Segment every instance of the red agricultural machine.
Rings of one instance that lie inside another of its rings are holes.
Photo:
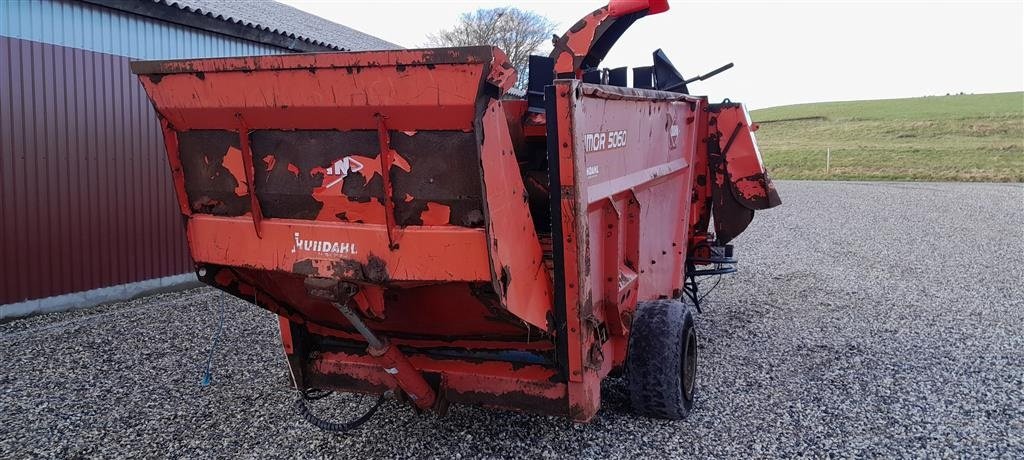
[[[132,63],[161,118],[171,170],[199,280],[277,314],[294,385],[308,399],[332,391],[390,394],[423,411],[443,411],[449,403],[465,403],[565,416],[581,422],[590,420],[601,406],[600,384],[607,375],[624,370],[634,409],[642,415],[676,419],[687,415],[693,400],[697,353],[692,308],[699,309],[697,277],[733,271],[731,240],[748,226],[755,211],[780,204],[761,160],[744,106],[690,95],[686,84],[708,76],[684,79],[659,50],[652,66],[633,69],[633,87],[626,86],[626,69],[599,69],[599,63],[622,32],[638,18],[668,10],[666,1],[615,0],[583,18],[555,42],[551,56],[532,58],[526,98],[507,95],[517,76],[501,49],[484,47],[306,54]],[[306,418],[327,429],[345,429],[351,425],[324,423],[305,410]]]

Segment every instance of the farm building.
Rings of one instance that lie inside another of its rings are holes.
[[[225,2],[214,0],[0,0],[0,237],[0,320],[41,312],[93,305],[194,280],[158,122],[151,105],[128,65],[130,60],[185,58],[398,48],[394,44],[272,1]]]

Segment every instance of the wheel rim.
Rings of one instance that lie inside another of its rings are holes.
[[[683,395],[686,400],[692,400],[696,370],[697,353],[696,334],[692,327],[687,329],[685,339],[683,358],[683,362],[681,367],[682,373]]]

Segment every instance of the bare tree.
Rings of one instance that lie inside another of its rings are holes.
[[[551,38],[555,25],[545,17],[531,11],[526,11],[513,7],[503,7],[490,9],[479,9],[473,12],[462,14],[457,24],[453,27],[428,36],[428,45],[433,46],[460,46],[491,45],[496,46],[503,50],[518,73],[517,87],[524,88],[527,81],[527,68],[529,56],[538,52]]]

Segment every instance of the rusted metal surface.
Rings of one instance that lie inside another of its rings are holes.
[[[480,122],[479,138],[481,143],[482,176],[486,195],[487,225],[491,266],[491,277],[501,305],[522,320],[542,329],[550,329],[548,318],[552,303],[552,289],[551,280],[543,263],[541,248],[529,209],[528,200],[509,134],[504,110],[498,100],[491,100],[484,109]]]
[[[716,238],[722,244],[726,244],[745,230],[754,217],[754,211],[778,206],[781,202],[764,166],[754,136],[754,130],[746,110],[740,103],[713,104],[709,107],[708,132],[708,159],[712,177],[711,194]]]
[[[422,410],[432,409],[437,401],[436,394],[431,386],[424,378],[420,371],[412,365],[396,346],[386,344],[380,348],[370,348],[368,351],[370,355],[376,358],[384,372],[392,378],[400,389],[411,399],[416,407]]]
[[[414,50],[349,53],[323,53],[283,56],[267,56],[176,61],[132,62],[133,71],[146,76],[140,79],[153,98],[154,105],[176,130],[235,128],[232,120],[240,114],[250,129],[377,130],[377,114],[386,115],[389,129],[401,131],[437,130],[470,130],[476,107],[476,95],[485,83],[501,90],[512,84],[507,78],[493,75],[491,70],[508,64],[504,53],[492,47],[468,47],[439,50]],[[410,76],[433,72],[436,76],[427,80]],[[267,72],[275,73],[276,78],[260,78]],[[276,95],[273,101],[264,100],[267,93]],[[314,96],[304,89],[319,88]],[[205,102],[217,99],[215,107]]]
[[[176,177],[192,255],[200,267],[200,280],[280,315],[283,343],[296,386],[374,393],[394,390],[419,408],[443,412],[447,402],[461,402],[561,415],[585,422],[599,411],[601,380],[625,363],[628,340],[638,302],[681,296],[689,256],[716,243],[709,221],[746,224],[754,209],[776,205],[749,128],[722,135],[723,119],[746,114],[711,106],[704,98],[669,92],[584,84],[577,78],[559,79],[546,89],[544,113],[529,112],[524,101],[502,101],[502,92],[516,78],[503,53],[492,47],[142,63],[134,66],[163,119],[170,165]],[[665,10],[665,2],[617,1],[582,20],[555,46],[559,72],[574,78],[581,67],[596,63],[633,19]],[[345,309],[335,295],[346,285]],[[735,236],[719,228],[719,241]]]
[[[398,71],[405,71],[410,66],[424,66],[478,64],[492,64],[506,72],[495,69],[494,73],[488,73],[488,80],[508,89],[515,81],[507,81],[507,59],[502,51],[500,56],[495,55],[496,48],[488,46],[473,46],[467,47],[405,50],[395,50],[349,53],[310,53],[294,55],[281,55],[286,59],[278,59],[273,56],[261,56],[218,59],[189,59],[138,61],[132,63],[132,72],[141,75],[181,74],[186,73],[239,71],[252,72],[272,70],[298,70],[334,68],[351,69],[356,72],[363,68],[393,67]]]
[[[385,115],[376,114],[379,151],[378,159],[380,165],[383,188],[383,199],[385,223],[389,242],[389,248],[393,250],[398,248],[398,238],[395,220],[394,197],[394,190],[391,184],[391,170],[395,163],[395,158],[396,154],[390,145],[390,136],[385,121]]]
[[[443,398],[449,402],[478,404],[486,406],[559,415],[565,415],[565,383],[554,382],[554,372],[549,368],[537,365],[514,366],[508,363],[489,361],[477,363],[453,360],[439,360],[420,355],[409,356],[412,365],[426,374],[443,374],[445,383],[442,390]],[[372,361],[372,357],[354,352],[324,352],[310,363],[305,373],[325,388],[331,388],[376,393],[395,386],[382,368]]]
[[[385,224],[385,189],[379,151],[379,135],[378,131],[260,130],[251,134],[258,195],[266,217]],[[390,130],[389,145],[395,154],[389,176],[393,186],[395,223],[399,226],[420,225],[453,225],[480,229],[483,224],[483,207],[474,134],[460,131],[443,131],[403,132]],[[445,162],[433,161],[437,152],[446,152]]]
[[[181,274],[192,271],[159,125],[144,91],[127,69],[128,58],[0,36],[0,108],[0,236],[0,305]]]
[[[256,130],[251,135],[255,168],[258,193],[266,218],[338,220],[342,221],[383,223],[383,188],[377,160],[379,147],[376,131]]]
[[[372,261],[379,260],[375,265],[388,267],[389,278],[416,281],[458,280],[465,281],[490,281],[486,234],[482,229],[454,228],[442,231],[427,227],[404,229],[402,239],[406,243],[392,252],[386,233],[381,234],[376,227],[356,223],[310,224],[290,220],[266,219],[262,224],[263,239],[244,229],[253,229],[249,218],[227,218],[194,214],[187,224],[191,242],[192,256],[198,261],[220,264],[324,276],[341,276],[347,273],[347,261],[354,261],[367,268],[362,273],[378,273]],[[309,266],[308,272],[297,268],[297,263]],[[267,252],[264,248],[277,248],[279,252]]]
[[[667,0],[612,0],[608,5],[594,11],[576,23],[564,34],[555,41],[550,56],[555,62],[555,73],[558,78],[572,78],[581,79],[583,70],[596,68],[621,35],[634,21],[646,15],[664,12],[669,8]]]
[[[263,216],[254,179],[254,174],[253,157],[250,143],[249,130],[243,118],[239,114],[238,119],[238,132],[243,175],[246,190],[244,191],[249,195],[250,212],[257,237],[262,237],[260,226]]]
[[[176,134],[177,144],[180,153],[177,157],[181,165],[185,189],[189,199],[189,209],[193,212],[224,216],[240,216],[250,211],[249,191],[243,169],[242,153],[238,133],[220,130],[195,130]]]
[[[780,205],[781,200],[764,167],[754,133],[757,128],[750,120],[747,110],[742,104],[734,103],[730,104],[718,104],[713,107],[710,124],[717,128],[716,134],[719,139],[731,190],[736,199],[744,206],[754,210],[766,209]]]
[[[650,300],[672,295],[673,288],[681,285],[688,231],[693,158],[697,149],[699,126],[695,119],[707,102],[697,98],[651,94],[649,99],[641,96],[647,91],[618,91],[581,84],[576,80],[556,80],[554,87],[558,141],[558,174],[551,179],[559,184],[563,277],[568,340],[569,401],[577,417],[590,418],[600,406],[600,380],[613,368],[624,364],[629,320],[637,301]]]
[[[397,346],[391,344],[387,338],[381,337],[369,327],[359,314],[350,306],[350,302],[359,291],[359,286],[353,283],[341,281],[335,278],[320,278],[306,277],[304,284],[310,297],[322,299],[331,302],[336,309],[367,343],[366,352],[373,357],[391,380],[413,403],[419,410],[428,410],[433,408],[437,402],[436,392],[419,371],[413,367],[408,358]]]
[[[409,164],[409,171],[402,169],[393,170],[394,195],[399,197],[395,204],[396,219],[399,225],[452,225],[474,228],[482,228],[484,223],[483,208],[483,193],[480,179],[478,149],[474,133],[455,131],[429,131],[405,132],[391,131],[391,147]],[[438,152],[444,152],[440,162]]]

